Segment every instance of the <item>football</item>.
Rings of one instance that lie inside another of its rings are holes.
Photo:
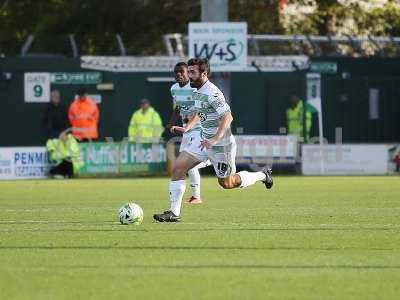
[[[134,203],[128,203],[124,205],[119,209],[119,220],[121,224],[126,225],[132,224],[136,225],[140,225],[142,223],[143,219],[143,211],[141,207],[138,204]]]

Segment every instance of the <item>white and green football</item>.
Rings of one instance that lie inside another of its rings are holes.
[[[122,206],[119,210],[119,219],[120,223],[126,225],[130,224],[139,225],[142,223],[143,219],[143,211],[141,207],[137,204],[132,202],[133,203],[128,203]]]

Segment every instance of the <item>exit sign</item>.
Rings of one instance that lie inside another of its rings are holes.
[[[70,73],[64,72],[62,73],[52,73],[51,76],[51,83],[56,84],[97,84],[102,82],[102,73],[98,72],[82,72]]]

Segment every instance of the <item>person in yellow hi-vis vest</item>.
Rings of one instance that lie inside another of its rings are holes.
[[[306,108],[305,110],[303,101],[296,95],[291,95],[290,100],[291,106],[287,109],[286,114],[287,122],[288,134],[296,135],[299,139],[300,142],[308,142],[310,137],[310,133],[312,122],[312,113]],[[304,131],[304,123],[306,127]],[[303,116],[305,111],[305,117]]]
[[[78,143],[71,133],[64,132],[61,133],[59,138],[49,139],[46,144],[46,147],[49,154],[50,160],[56,165],[50,169],[49,174],[55,177],[62,177],[71,178],[78,174],[80,169],[85,165],[81,156],[80,148]]]
[[[147,99],[141,99],[141,108],[133,113],[130,122],[128,130],[129,141],[139,143],[155,143],[159,142],[163,129],[162,125],[162,121],[158,113],[151,105],[150,101]]]

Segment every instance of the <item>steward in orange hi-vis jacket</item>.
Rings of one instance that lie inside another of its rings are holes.
[[[87,92],[83,89],[79,89],[77,98],[73,102],[70,106],[68,114],[68,117],[72,127],[72,133],[74,137],[80,140],[92,140],[98,138],[98,128],[97,128],[99,120],[99,110],[97,105],[92,99],[88,97]]]

